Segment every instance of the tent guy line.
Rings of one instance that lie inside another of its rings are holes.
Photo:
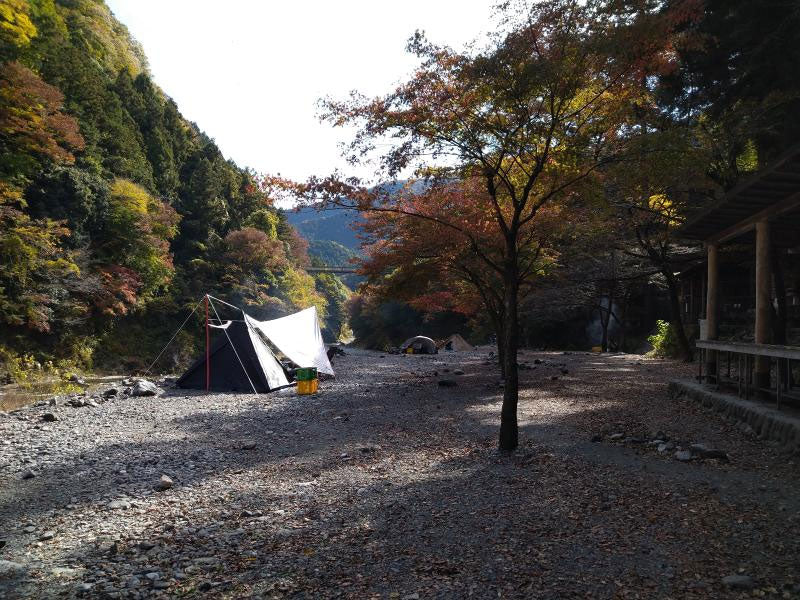
[[[187,316],[183,322],[175,332],[172,337],[162,349],[144,373],[145,376],[150,372],[152,368],[161,357],[166,350],[168,346],[172,343],[178,334],[186,324],[191,317],[203,301],[201,298],[195,305],[191,312]]]

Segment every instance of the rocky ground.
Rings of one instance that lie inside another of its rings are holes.
[[[657,598],[800,597],[800,480],[798,458],[753,437],[747,429],[692,404],[669,401],[665,381],[694,371],[685,365],[628,355],[524,353],[520,409],[521,449],[510,455],[499,454],[495,446],[502,389],[487,348],[473,352],[432,356],[396,356],[354,351],[336,360],[337,380],[322,382],[320,395],[298,398],[291,389],[268,395],[206,395],[171,389],[158,396],[116,395],[28,408],[0,416],[0,598],[78,596],[120,598],[194,597],[493,598]]]

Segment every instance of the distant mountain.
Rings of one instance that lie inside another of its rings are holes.
[[[320,211],[310,207],[304,207],[298,211],[290,210],[285,212],[288,221],[307,239],[311,242],[318,241],[329,241],[336,242],[356,254],[360,253],[360,242],[356,236],[356,232],[351,226],[359,220],[358,212],[347,210],[324,210]]]

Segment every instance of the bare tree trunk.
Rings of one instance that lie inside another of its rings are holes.
[[[603,300],[601,297],[600,310],[599,308],[602,332],[601,343],[601,349],[603,353],[608,352],[608,327],[610,319],[609,316],[609,312],[604,309],[602,304]]]
[[[505,337],[504,326],[502,322],[502,316],[497,319],[495,325],[495,329],[497,342],[498,356],[498,360],[501,377],[505,379],[506,367],[504,358],[506,353],[505,342]]]
[[[518,367],[517,360],[519,335],[518,326],[518,297],[519,287],[516,248],[511,248],[506,259],[504,277],[504,298],[505,304],[504,319],[504,351],[503,355],[505,383],[501,415],[499,446],[502,451],[514,451],[518,446],[518,421],[517,417],[518,395]]]
[[[674,276],[671,272],[665,269],[661,272],[665,277],[668,287],[670,306],[670,323],[676,336],[682,358],[686,362],[692,362],[694,357],[693,351],[689,343],[682,320],[678,286]]]

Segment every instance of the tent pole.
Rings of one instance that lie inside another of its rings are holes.
[[[210,355],[209,336],[210,338],[209,329],[208,296],[206,293],[205,300],[205,307],[206,319],[205,323],[206,337],[206,391],[208,392],[210,389]]]

